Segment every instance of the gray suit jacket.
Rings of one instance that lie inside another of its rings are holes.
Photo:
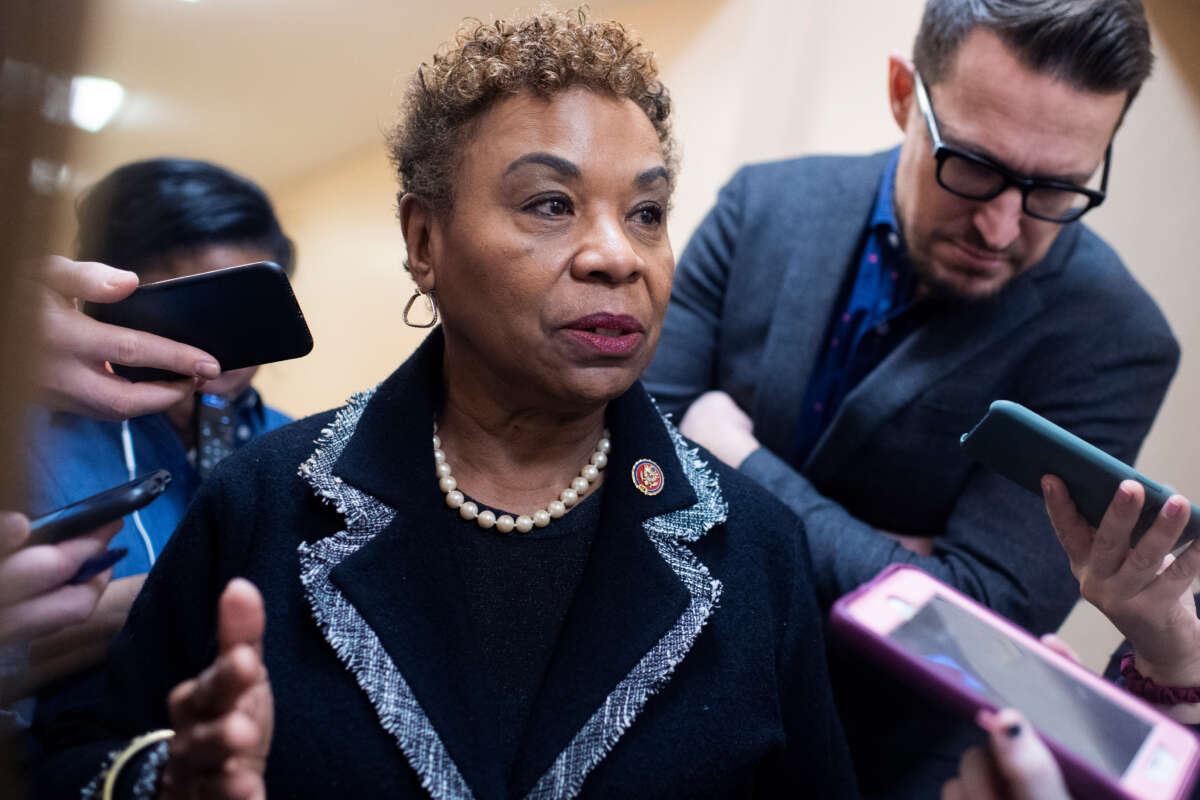
[[[970,461],[959,451],[958,440],[998,397],[1018,401],[1125,461],[1134,460],[1177,366],[1179,348],[1160,311],[1107,245],[1079,222],[1064,227],[1046,258],[990,300],[942,309],[887,356],[849,395],[809,457],[797,468],[794,455],[799,408],[842,286],[852,276],[888,152],[864,157],[812,157],[742,168],[727,185],[681,256],[661,343],[644,381],[664,409],[680,415],[699,394],[713,388],[724,390],[751,415],[760,447],[741,468],[783,499],[806,522],[820,600],[827,605],[895,561],[910,561],[1037,633],[1057,628],[1079,595],[1040,499]],[[934,556],[916,556],[876,530],[935,537]]]

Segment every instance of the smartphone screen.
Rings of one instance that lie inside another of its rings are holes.
[[[1101,772],[1119,782],[1152,730],[1152,725],[1048,661],[1024,645],[1009,638],[970,613],[938,595],[934,595],[888,635],[891,640],[912,655],[922,658],[935,670],[998,707],[1014,707],[1022,711],[1040,732],[1068,748]]]

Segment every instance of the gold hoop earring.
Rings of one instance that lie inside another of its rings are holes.
[[[402,313],[402,320],[407,326],[420,329],[425,329],[430,328],[438,323],[439,316],[436,304],[431,293],[425,293],[417,289],[408,301]],[[418,297],[424,297],[428,305],[432,317],[429,322],[422,324],[413,323],[409,318],[409,314]]]

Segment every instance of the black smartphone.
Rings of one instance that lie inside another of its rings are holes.
[[[300,357],[312,351],[313,339],[283,268],[271,262],[258,262],[142,285],[126,298],[111,304],[89,303],[84,310],[99,321],[151,333],[200,348],[216,358],[224,371]],[[113,364],[113,372],[132,381],[175,380],[185,377],[166,370]]]
[[[58,543],[84,534],[145,506],[162,494],[170,484],[171,476],[167,470],[160,469],[129,482],[63,507],[32,520],[30,525],[31,533],[26,546]]]
[[[1055,475],[1065,483],[1073,501],[1083,517],[1094,527],[1098,526],[1121,481],[1131,478],[1145,487],[1145,500],[1139,520],[1132,533],[1130,547],[1134,545],[1151,525],[1165,502],[1175,492],[1171,488],[1151,480],[1133,468],[1023,406],[1007,400],[997,400],[991,404],[983,419],[969,432],[961,437],[960,444],[967,455],[1032,492],[1041,495],[1041,477],[1048,474]],[[1200,510],[1193,503],[1189,521],[1175,547],[1181,546],[1200,536]]]

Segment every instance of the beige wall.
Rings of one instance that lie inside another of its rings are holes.
[[[1135,276],[1158,302],[1183,348],[1178,373],[1140,456],[1137,466],[1147,474],[1172,485],[1200,504],[1200,427],[1196,423],[1196,400],[1200,393],[1200,260],[1196,246],[1196,229],[1200,219],[1200,80],[1200,4],[1186,0],[1148,0],[1147,5],[1158,58],[1155,69],[1115,140],[1108,201],[1087,219],[1120,253]],[[1121,638],[1096,610],[1081,602],[1061,631],[1090,665],[1103,664],[1104,656]]]
[[[274,191],[279,217],[297,245],[298,266],[293,285],[314,337],[314,350],[307,358],[262,367],[255,383],[270,403],[297,417],[341,404],[353,392],[368,388],[387,376],[420,342],[422,332],[405,327],[399,317],[414,287],[403,267],[404,241],[394,213],[396,188],[382,143],[326,165]]]
[[[918,0],[839,0],[750,0],[709,2],[632,3],[614,8],[612,14],[640,31],[658,52],[665,80],[673,93],[684,161],[671,226],[677,253],[712,202],[719,187],[740,163],[814,152],[865,152],[890,146],[900,139],[885,102],[885,57],[892,51],[908,54],[923,3]],[[1088,221],[1113,244],[1160,305],[1183,344],[1185,353],[1178,377],[1138,464],[1148,473],[1200,498],[1200,428],[1193,420],[1193,402],[1200,388],[1200,317],[1193,310],[1200,297],[1200,261],[1195,252],[1195,229],[1200,217],[1200,7],[1185,0],[1149,0],[1159,64],[1115,142],[1109,201]],[[331,164],[276,190],[282,217],[299,244],[300,262],[297,290],[318,344],[313,354],[301,361],[264,368],[259,382],[270,401],[297,415],[338,404],[350,392],[373,384],[404,358],[422,337],[400,324],[399,313],[412,288],[402,269],[402,240],[393,215],[394,181],[380,145]],[[1066,631],[1090,663],[1099,663],[1111,645],[1112,633],[1084,611],[1073,617]],[[399,60],[413,64],[426,54],[411,54]]]

